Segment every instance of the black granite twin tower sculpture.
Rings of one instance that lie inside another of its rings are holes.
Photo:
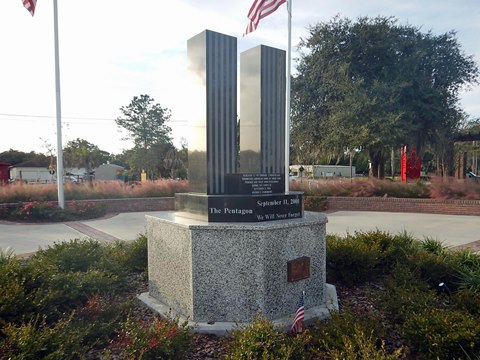
[[[285,158],[285,105],[286,71],[285,51],[261,45],[241,53],[240,62],[240,125],[238,130],[237,101],[237,38],[212,31],[206,30],[188,40],[188,62],[196,99],[200,106],[197,116],[189,124],[190,133],[188,139],[189,175],[190,193],[176,194],[175,199],[176,211],[178,215],[206,220],[210,222],[252,222],[290,219],[303,217],[303,195],[299,192],[285,192],[285,178],[288,174]],[[240,131],[239,151],[237,137]]]

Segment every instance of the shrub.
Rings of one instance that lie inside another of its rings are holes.
[[[415,251],[417,245],[414,239],[406,234],[402,234],[394,236],[382,231],[377,230],[366,232],[355,232],[353,236],[349,234],[345,237],[341,237],[333,235],[327,235],[326,243],[327,245],[327,274],[332,280],[328,281],[340,281],[349,286],[371,280],[381,275],[388,274],[396,263],[404,261],[411,253]]]
[[[5,206],[9,211],[0,211],[0,216],[6,220],[23,221],[47,221],[54,222],[63,221],[82,220],[96,218],[105,215],[106,211],[106,207],[104,203],[95,202],[81,202],[71,201],[67,203],[64,209],[58,207],[57,203],[52,201],[32,201],[25,203],[21,203]]]
[[[21,317],[34,312],[35,308],[32,304],[32,297],[35,297],[36,291],[35,282],[35,276],[32,276],[25,268],[24,264],[18,259],[13,256],[13,253],[1,253],[0,260],[0,330],[8,321],[19,321]]]
[[[339,281],[349,286],[366,282],[376,277],[375,267],[380,263],[380,249],[376,246],[362,241],[358,241],[352,236],[348,236],[344,238],[332,235],[327,235],[326,243],[327,249],[327,262],[326,266],[327,270],[328,281],[331,282]]]
[[[86,302],[89,297],[99,293],[112,295],[117,293],[126,286],[125,270],[118,271],[105,260],[107,257],[103,247],[95,241],[74,241],[56,244],[46,249],[38,251],[30,260],[23,262],[13,257],[5,258],[0,261],[0,281],[2,285],[0,289],[0,319],[17,322],[23,319],[33,319],[36,313],[43,313],[48,321],[56,321],[63,312],[67,313]]]
[[[232,340],[230,344],[229,353],[225,358],[227,360],[249,360],[262,359],[266,360],[299,359],[305,359],[309,358],[308,354],[305,350],[305,347],[308,343],[310,339],[309,331],[305,330],[301,333],[295,336],[288,335],[279,329],[275,328],[272,322],[261,315],[257,315],[249,325],[235,329],[231,333]]]
[[[446,283],[451,290],[456,290],[458,278],[456,264],[452,261],[451,252],[446,252],[438,254],[419,249],[419,251],[412,253],[407,259],[406,264],[416,273],[419,278],[427,282],[432,287],[436,288],[441,282]]]
[[[472,315],[477,318],[480,318],[480,293],[473,291],[469,289],[460,289],[452,294],[451,298],[455,307],[459,310],[470,313]]]
[[[418,313],[413,313],[407,318],[402,330],[404,335],[412,346],[419,354],[421,359],[455,359],[464,357],[464,351],[471,355],[478,354],[480,347],[480,324],[476,318],[470,314],[453,309],[448,309],[429,307]]]
[[[92,267],[96,267],[102,256],[103,247],[98,241],[90,239],[86,240],[74,239],[73,240],[60,242],[39,250],[32,256],[31,261],[32,265],[42,267],[55,269],[56,272],[82,271],[86,271]]]
[[[393,354],[388,354],[382,339],[385,335],[385,330],[382,326],[383,322],[377,313],[367,310],[363,312],[356,311],[347,305],[339,312],[335,312],[331,313],[331,318],[322,322],[318,322],[312,332],[312,352],[316,357],[314,358],[329,359],[396,359],[403,358],[406,354],[405,349],[401,348],[397,349]]]
[[[384,289],[378,293],[379,299],[379,304],[388,317],[394,321],[401,324],[409,317],[411,313],[422,311],[426,308],[434,306],[438,306],[439,302],[435,291],[430,288],[425,281],[421,280],[417,271],[413,270],[406,265],[398,264],[391,273],[383,282]]]
[[[129,318],[124,323],[114,346],[118,347],[123,350],[122,355],[129,359],[181,359],[190,349],[192,338],[190,328],[186,322],[179,324],[177,319],[156,317],[151,325],[144,322],[135,321]]]
[[[148,258],[147,237],[144,235],[140,235],[137,239],[132,242],[128,243],[121,241],[116,242],[111,245],[106,247],[105,251],[109,253],[106,257],[126,271],[138,273],[147,276],[148,268]]]
[[[19,325],[11,324],[7,324],[2,330],[3,336],[0,337],[0,347],[2,350],[1,358],[10,359],[77,359],[82,358],[85,353],[86,349],[83,343],[83,339],[84,333],[77,327],[72,326],[72,322],[73,316],[71,315],[62,319],[53,326],[49,326],[45,319],[36,319]]]
[[[118,329],[118,324],[123,323],[133,303],[122,298],[121,291],[130,272],[126,264],[113,266],[115,259],[111,257],[110,246],[103,246],[94,241],[75,241],[60,243],[39,252],[27,260],[16,259],[11,251],[0,251],[0,330],[0,347],[2,351],[0,358],[31,359],[43,358],[62,359],[75,359],[84,358],[86,352],[96,347],[105,345]],[[128,253],[130,244],[125,244],[123,252]],[[173,339],[173,344],[179,340]]]
[[[327,209],[327,201],[326,197],[322,196],[305,196],[304,199],[304,206],[305,210],[310,211],[323,211]]]
[[[331,317],[324,321],[317,322],[312,330],[312,342],[317,351],[322,351],[326,349],[337,349],[342,348],[344,344],[344,340],[343,336],[347,334],[353,334],[356,327],[369,334],[374,334],[378,339],[385,335],[384,329],[379,325],[383,323],[375,312],[367,310],[363,312],[356,312],[353,307],[347,305],[342,308],[340,312],[336,311],[330,313]]]
[[[367,333],[356,324],[354,326],[353,332],[349,334],[345,334],[341,336],[342,346],[338,348],[327,348],[325,351],[325,358],[331,359],[354,360],[362,359],[377,360],[393,360],[404,359],[407,354],[404,348],[396,349],[393,353],[389,354],[385,347],[384,341],[380,340],[371,333]]]

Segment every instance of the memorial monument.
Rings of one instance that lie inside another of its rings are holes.
[[[198,105],[197,117],[190,122],[189,151],[189,193],[175,195],[175,211],[166,213],[160,217],[147,216],[149,292],[140,295],[141,300],[161,313],[171,312],[194,323],[196,331],[220,334],[240,323],[249,323],[259,312],[280,325],[288,325],[295,310],[299,295],[305,291],[305,320],[328,316],[329,308],[338,308],[334,286],[326,285],[325,256],[325,228],[327,220],[324,214],[303,212],[303,193],[286,191],[285,184],[288,168],[285,163],[285,51],[262,45],[246,51],[240,56],[240,150],[237,145],[237,38],[207,30],[188,40],[188,63]]]

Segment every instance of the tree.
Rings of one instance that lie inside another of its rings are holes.
[[[133,174],[145,170],[149,174],[149,178],[154,178],[162,175],[163,158],[168,151],[173,148],[171,134],[171,129],[165,123],[171,119],[170,110],[154,103],[154,99],[146,95],[140,95],[140,97],[135,96],[128,106],[119,108],[123,116],[116,118],[116,123],[118,127],[125,129],[128,133],[127,139],[133,140],[135,146],[133,150],[129,152],[126,162],[130,165],[130,169]]]
[[[20,163],[32,160],[37,160],[41,162],[46,162],[47,157],[43,154],[36,153],[32,151],[28,153],[16,150],[10,149],[1,153],[0,154],[0,162],[3,162],[13,164],[20,164]]]
[[[293,154],[299,157],[318,158],[319,154],[341,155],[355,149],[363,149],[368,152],[375,177],[383,177],[385,160],[391,149],[397,149],[404,144],[416,146],[417,152],[421,154],[427,142],[439,141],[441,137],[456,131],[464,117],[463,111],[458,107],[459,91],[463,86],[476,82],[478,78],[478,68],[472,57],[463,54],[453,31],[439,36],[422,32],[416,27],[398,25],[397,20],[391,17],[359,18],[356,22],[336,16],[332,21],[311,27],[309,37],[300,43],[301,54],[296,76],[292,81],[292,136]]]
[[[101,150],[95,145],[83,139],[78,138],[75,140],[69,141],[63,151],[64,153],[64,159],[65,165],[70,167],[85,168],[88,182],[92,180],[91,174],[93,169],[106,162],[110,159],[109,153]]]

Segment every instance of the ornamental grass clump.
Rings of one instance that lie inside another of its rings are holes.
[[[302,191],[308,196],[340,196],[363,197],[385,197],[408,198],[427,198],[430,196],[429,187],[426,183],[421,181],[404,183],[399,181],[381,180],[373,178],[367,179],[353,179],[344,178],[340,179],[307,180],[291,182],[291,190]]]
[[[476,200],[480,200],[480,181],[476,181],[471,179],[458,180],[451,178],[446,178],[436,177],[431,180],[431,184],[429,188],[430,197],[438,199],[455,199]]]
[[[157,197],[170,197],[177,193],[183,193],[188,192],[188,181],[184,180],[170,180],[168,179],[143,182],[127,183],[119,181],[97,181],[77,183],[65,183],[64,190],[65,199],[70,200],[103,199],[134,198]],[[4,185],[0,185],[0,204],[8,203],[27,202],[36,201],[40,202],[53,201],[58,198],[56,184],[28,184],[21,182]]]

